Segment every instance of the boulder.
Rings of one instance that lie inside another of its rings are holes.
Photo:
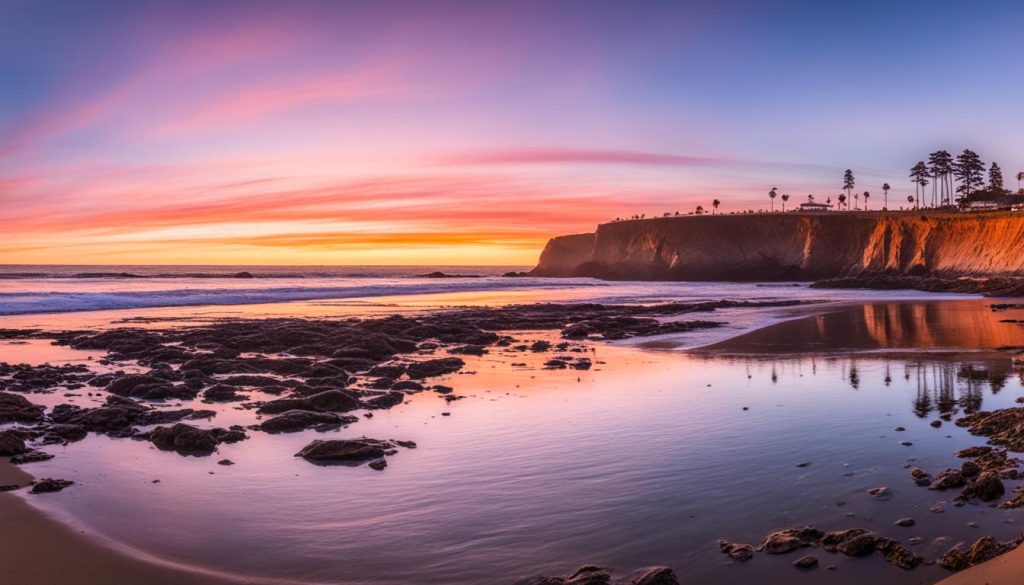
[[[407,366],[407,374],[409,378],[416,379],[439,376],[456,372],[462,368],[466,363],[461,359],[452,357],[434,359],[412,363]]]
[[[291,410],[262,422],[254,428],[271,434],[293,432],[310,428],[323,427],[336,427],[353,423],[357,421],[356,417],[346,415],[344,416],[333,413],[324,413],[302,410]]]
[[[36,405],[20,395],[7,392],[0,392],[0,424],[15,422],[37,422],[42,420],[45,407]]]
[[[207,455],[212,454],[220,443],[231,443],[240,441],[247,438],[243,431],[235,430],[228,430],[220,428],[206,429],[201,429],[182,423],[178,423],[171,427],[158,427],[147,434],[147,438],[158,448],[162,450],[173,451],[183,454]]]
[[[361,463],[376,459],[383,458],[389,450],[393,450],[395,446],[392,442],[366,438],[358,439],[324,440],[315,440],[307,445],[295,455],[314,463],[328,464],[333,463]]]

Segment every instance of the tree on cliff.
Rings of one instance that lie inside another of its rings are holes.
[[[713,214],[716,212],[721,203],[719,199],[714,199],[712,203],[713,210]]]
[[[774,209],[774,200],[777,196],[777,187],[773,187],[769,192],[769,194],[771,205],[771,210],[773,213]]]
[[[989,169],[989,189],[998,193],[1005,191],[1003,177],[1001,169],[996,162],[993,161]]]
[[[882,187],[884,198],[884,200],[883,209],[887,210],[887,196],[889,191],[891,187],[888,183],[884,183]]]
[[[850,194],[855,185],[855,182],[852,170],[848,169],[844,172],[844,181],[843,188],[847,193],[848,199]]]
[[[939,204],[943,205],[950,202],[951,186],[954,159],[948,151],[940,150],[929,154],[929,173],[934,177],[933,188],[933,205],[935,204],[936,186],[938,184],[938,196]]]
[[[870,192],[868,191],[864,191],[863,195],[865,203],[865,210],[869,209],[868,208],[868,201],[870,196]]]
[[[845,205],[847,200],[847,196],[844,194],[840,194],[838,197],[839,207],[841,208]]]
[[[958,193],[962,193],[965,197],[970,195],[974,190],[982,185],[982,174],[985,169],[985,165],[977,154],[967,148],[961,154],[956,157],[953,173],[961,183],[956,190]]]
[[[923,161],[919,161],[910,170],[910,177],[915,185],[915,193],[916,207],[920,209],[920,194],[928,183],[929,172],[927,166]]]
[[[784,213],[785,209],[785,203],[789,200],[790,196],[788,194],[784,194],[781,196],[782,204],[782,210]]]

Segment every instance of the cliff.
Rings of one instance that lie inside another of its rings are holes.
[[[787,213],[670,217],[615,222],[600,225],[595,233],[557,237],[549,241],[532,273],[539,276],[589,276],[608,279],[653,280],[814,280],[878,274],[909,276],[1024,276],[1024,212],[969,214],[949,212],[893,213],[871,212],[835,213],[820,214]]]

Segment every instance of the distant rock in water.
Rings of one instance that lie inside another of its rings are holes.
[[[246,271],[242,271],[237,273],[233,275],[234,278],[238,278],[249,279],[255,278],[253,274],[249,272]]]
[[[479,278],[479,275],[459,274],[447,274],[443,272],[439,271],[435,271],[430,273],[418,275],[419,277],[424,278],[438,279],[451,278]]]
[[[907,277],[1024,276],[1024,226],[1024,213],[879,212],[806,214],[790,213],[671,217],[612,222],[599,225],[595,233],[560,236],[549,241],[531,275],[556,277],[575,276],[620,280],[816,280],[856,277],[873,274]]]

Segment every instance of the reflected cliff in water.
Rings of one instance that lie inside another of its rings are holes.
[[[995,311],[988,300],[938,301],[871,303],[841,307],[825,313],[793,320],[733,338],[702,349],[734,353],[820,353],[848,351],[907,350],[1007,350],[1024,348],[1024,309],[1014,306]]]

